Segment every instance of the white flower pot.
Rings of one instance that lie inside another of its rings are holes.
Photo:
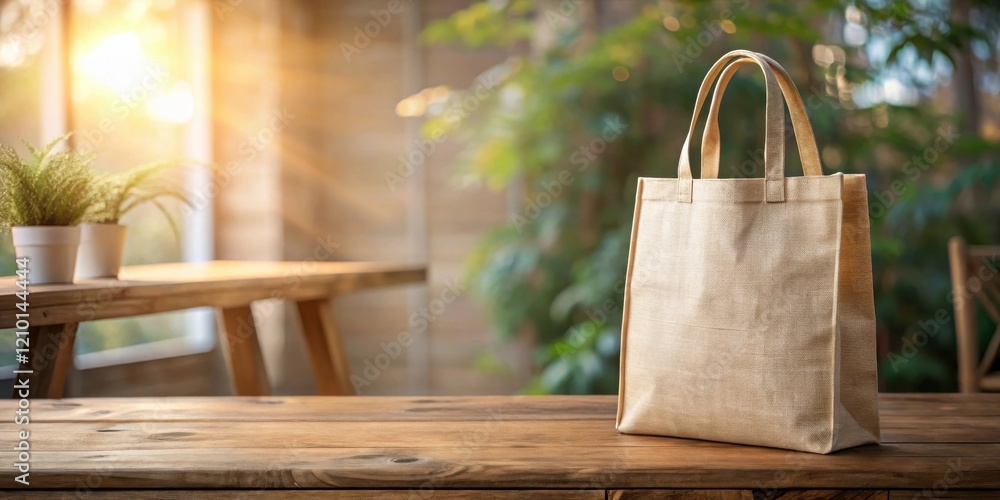
[[[73,283],[74,271],[81,234],[80,228],[76,226],[20,226],[11,228],[16,258],[28,258],[28,279],[29,285],[64,283]]]
[[[87,223],[81,225],[81,240],[77,260],[76,279],[102,278],[117,278],[121,264],[127,227],[119,224],[97,224]]]

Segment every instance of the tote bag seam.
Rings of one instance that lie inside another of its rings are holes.
[[[706,204],[723,204],[727,205],[738,204],[742,205],[747,204],[763,205],[765,202],[758,200],[737,201],[731,200],[695,200],[699,203]],[[828,199],[809,199],[805,200],[797,199],[788,200],[797,204],[822,203],[826,203],[840,200],[840,198],[830,198]],[[676,201],[668,197],[660,198],[651,197],[643,199],[646,201],[667,201],[671,202]]]
[[[640,219],[644,181],[641,177],[637,184],[636,200],[631,231],[629,255],[625,278],[625,293],[623,301],[623,310],[622,329],[620,345],[620,373],[618,406],[616,418],[616,430],[620,427],[625,401],[625,393],[626,371],[625,367],[628,325],[630,309],[631,279],[634,264],[638,227]]]
[[[785,181],[802,182],[813,184],[823,184],[834,178],[840,177],[840,191],[835,196],[831,195],[827,197],[815,196],[816,193],[804,193],[804,197],[788,198],[797,203],[821,203],[833,201],[843,201],[843,174],[838,172],[833,174],[818,176],[802,176],[785,178]],[[645,181],[650,182],[655,186],[654,192],[643,194],[643,201],[676,201],[676,188],[669,193],[661,193],[664,186],[676,186],[678,179],[674,178],[641,178]],[[702,199],[696,200],[702,203],[725,204],[764,204],[762,191],[760,199],[734,199],[730,196],[726,196],[715,199]],[[765,181],[765,179],[757,178],[750,178],[732,179],[727,178],[723,179],[693,179],[693,190],[699,182],[708,182],[718,184],[728,183],[743,184],[749,181]]]
[[[871,224],[868,217],[863,217],[864,225],[862,233],[864,237],[865,248],[869,249],[866,254],[868,258],[866,267],[870,270],[872,266],[872,261],[870,237]],[[867,178],[865,174],[851,174],[860,176],[864,180],[861,184],[861,191],[859,199],[863,201],[865,214],[869,214],[867,182]],[[880,418],[876,402],[876,410],[874,414],[875,420],[875,425],[874,432],[866,429],[873,437],[875,443],[880,443],[881,439]],[[875,316],[875,310],[874,297],[872,295],[871,307],[870,309],[873,320]],[[877,379],[877,359],[869,359],[875,371]],[[867,283],[871,287],[873,277],[870,271],[868,274],[869,280]],[[877,401],[878,395],[877,382],[876,385],[873,400]],[[877,354],[872,352],[872,358],[877,358]],[[874,327],[870,335],[876,335]]]
[[[864,441],[860,444],[869,442],[880,443],[881,439],[880,419],[877,409],[874,413],[874,429],[869,429],[859,420],[855,414],[848,411],[845,406],[844,411],[851,417],[860,429],[870,436],[871,441]],[[849,177],[859,177],[863,180],[859,183],[860,193],[854,196],[863,204],[863,214],[869,214],[867,184],[865,174],[845,174],[845,180]],[[862,248],[870,249],[870,221],[868,217],[860,217],[857,221],[864,226],[856,228],[863,235]],[[867,257],[866,266],[870,270],[872,263],[870,251],[865,253]],[[867,311],[873,316],[875,311],[873,298]],[[877,360],[869,359],[870,366],[877,372]],[[872,401],[876,401],[878,392],[876,383],[875,392],[870,394]],[[866,334],[875,335],[874,330],[865,330]],[[871,287],[870,275],[868,274],[869,280],[866,284]],[[843,406],[842,397],[840,406]],[[876,357],[873,352],[872,358]]]
[[[839,296],[840,292],[839,282],[840,272],[840,258],[843,251],[843,218],[844,214],[843,197],[843,178],[841,174],[841,187],[840,196],[841,202],[839,206],[837,221],[837,229],[836,252],[834,264],[833,285],[834,292],[833,297],[832,333],[834,337],[832,344],[833,348],[832,356],[833,368],[830,403],[831,407],[830,418],[831,422],[829,443],[827,453],[834,451],[838,439],[837,418],[837,413],[840,400],[839,394],[840,378],[840,351],[841,347],[840,320]]]

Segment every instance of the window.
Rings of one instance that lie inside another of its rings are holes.
[[[204,53],[208,23],[203,2],[166,0],[78,0],[70,2],[16,0],[0,3],[0,86],[0,139],[9,144],[21,136],[33,143],[46,143],[62,133],[61,128],[73,130],[72,144],[75,150],[96,154],[95,168],[104,171],[120,171],[149,162],[178,159],[210,161],[210,140],[207,113],[207,64]],[[134,318],[98,321],[81,325],[77,338],[77,366],[83,368],[209,349],[215,336],[211,310],[196,310]],[[152,206],[143,206],[126,215],[121,222],[128,227],[124,265],[135,265],[211,258],[211,206],[199,206],[197,211],[183,210],[181,203],[168,204],[169,219]],[[203,193],[211,180],[207,173],[178,170],[167,181],[185,185],[188,189]],[[0,252],[0,272],[12,274],[13,257],[9,239],[6,234]],[[48,100],[61,103],[55,110],[44,109]],[[3,340],[0,349],[12,349],[12,341]],[[59,44],[59,36],[66,36],[70,43]],[[0,359],[13,359],[0,351]],[[38,32],[26,38],[24,32]]]

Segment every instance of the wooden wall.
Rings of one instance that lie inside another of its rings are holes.
[[[364,260],[426,263],[430,272],[427,285],[372,290],[335,299],[332,304],[349,354],[352,374],[362,379],[361,394],[502,394],[516,392],[530,380],[531,343],[499,343],[463,283],[465,258],[487,231],[505,222],[508,194],[456,186],[456,145],[450,138],[435,144],[401,183],[389,184],[385,174],[399,174],[400,158],[419,148],[419,118],[400,118],[394,110],[399,101],[423,88],[444,84],[457,89],[470,87],[480,74],[509,56],[506,50],[423,46],[417,38],[423,27],[468,5],[472,0],[402,0],[400,12],[384,15],[393,1],[223,0],[212,2],[211,48],[213,157],[221,169],[212,188],[201,194],[215,208],[215,257],[224,260]],[[219,395],[231,393],[218,344],[210,353],[165,353],[163,358],[72,371],[67,396],[143,396]],[[276,394],[315,394],[315,389],[294,311],[277,300],[254,308],[269,378]],[[376,366],[380,352],[397,352],[392,342],[405,330],[415,339],[387,366]],[[477,359],[487,354],[506,366],[486,372],[476,368]],[[356,34],[380,19],[378,33],[360,46]],[[349,61],[341,44],[356,44]]]
[[[361,394],[457,394],[512,393],[527,383],[530,349],[525,345],[498,345],[474,300],[462,292],[451,302],[449,289],[462,288],[464,257],[487,231],[505,220],[505,194],[454,186],[456,144],[446,141],[438,145],[404,182],[390,187],[385,173],[397,173],[400,157],[416,147],[418,121],[397,117],[395,107],[401,99],[425,86],[445,85],[467,88],[481,72],[508,57],[506,51],[427,47],[416,40],[421,27],[468,4],[453,0],[403,1],[397,14],[388,11],[393,2],[245,1],[216,20],[213,27],[216,160],[222,165],[238,162],[238,173],[218,192],[217,217],[217,258],[308,260],[372,260],[426,262],[429,268],[429,285],[366,292],[337,299],[335,305],[354,373],[366,381]],[[265,356],[277,393],[312,393],[313,386],[292,310],[279,307],[260,316]],[[373,367],[376,357],[405,329],[416,339],[387,367]],[[510,364],[512,370],[488,373],[473,368],[482,353],[493,353]],[[377,35],[354,39],[366,26]],[[343,43],[356,47],[346,58]]]
[[[516,194],[460,186],[456,181],[458,144],[449,138],[421,149],[420,118],[400,118],[394,110],[399,101],[426,87],[445,85],[458,90],[472,86],[483,72],[511,56],[507,49],[474,49],[424,45],[417,39],[424,26],[469,5],[472,0],[399,0],[371,1],[269,0],[214,0],[211,31],[213,146],[215,161],[222,169],[205,197],[215,208],[215,257],[224,260],[364,260],[426,263],[430,272],[427,285],[373,290],[338,298],[331,304],[344,336],[352,373],[361,381],[360,394],[503,394],[517,392],[531,380],[531,339],[499,343],[463,283],[465,258],[489,230],[504,223],[510,205],[518,205]],[[218,345],[210,352],[80,370],[70,374],[68,396],[176,395],[214,395],[231,393]],[[315,387],[298,328],[296,311],[277,300],[253,308],[270,380],[276,394],[315,394]],[[635,13],[636,0],[600,4],[600,18],[613,23]],[[400,159],[412,153],[425,160],[403,171],[402,182],[389,183],[386,174],[400,176]],[[398,351],[393,342],[404,330],[415,340]],[[387,366],[377,366],[382,352],[399,353]],[[476,369],[483,356],[491,358],[492,371]],[[543,0],[543,8],[559,9],[559,0]]]

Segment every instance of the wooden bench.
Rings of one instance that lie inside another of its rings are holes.
[[[303,261],[299,262],[212,261],[201,263],[174,263],[123,267],[118,279],[93,279],[71,284],[29,286],[29,316],[30,366],[17,367],[32,373],[16,375],[30,378],[31,397],[62,397],[67,373],[73,360],[74,344],[79,322],[136,316],[201,307],[215,307],[218,312],[218,330],[235,393],[242,396],[269,395],[270,387],[262,359],[251,303],[259,300],[280,299],[295,301],[318,392],[325,395],[353,395],[347,358],[328,302],[333,296],[373,287],[423,282],[427,278],[424,266],[383,263]],[[0,277],[0,328],[14,328],[19,317],[17,276]]]
[[[31,423],[24,427],[6,423],[0,430],[5,445],[0,452],[0,461],[7,470],[3,488],[14,489],[15,433],[23,427],[30,431],[30,485],[12,496],[31,499],[87,498],[294,499],[331,498],[330,489],[342,490],[334,498],[647,498],[877,498],[1000,498],[1000,395],[881,395],[883,444],[855,448],[827,456],[675,438],[619,435],[614,428],[616,398],[607,396],[369,397],[260,397],[31,400]],[[4,420],[14,414],[18,401],[5,400],[0,405]]]

